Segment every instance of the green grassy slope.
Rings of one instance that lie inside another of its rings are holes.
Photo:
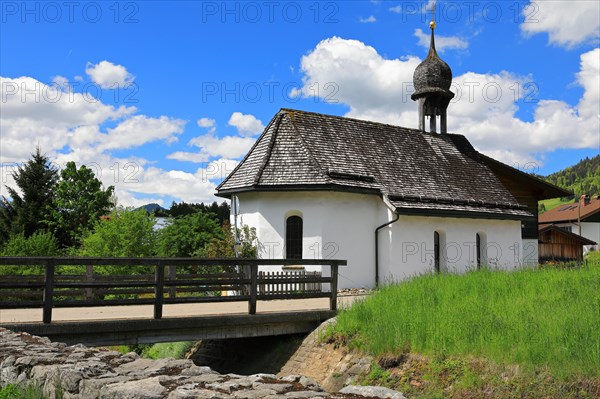
[[[581,269],[569,270],[522,270],[509,273],[503,272],[480,271],[459,275],[447,274],[422,276],[400,284],[383,288],[373,296],[340,313],[334,334],[342,337],[346,341],[375,355],[398,352],[400,348],[408,347],[414,352],[433,355],[470,355],[487,358],[503,364],[516,364],[529,369],[544,368],[559,376],[600,377],[600,267],[596,265]]]

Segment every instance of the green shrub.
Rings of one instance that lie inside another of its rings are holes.
[[[58,242],[56,238],[50,232],[39,231],[26,238],[23,234],[20,234],[11,236],[2,249],[1,254],[3,256],[58,256],[60,253]]]
[[[178,359],[182,359],[192,346],[193,346],[194,342],[170,342],[168,343],[159,343],[149,346],[143,350],[141,356],[147,358],[154,359],[173,358]]]
[[[5,245],[0,253],[1,256],[56,256],[60,255],[59,245],[57,240],[51,233],[39,231],[27,238],[22,234],[12,236]],[[43,267],[32,265],[22,265],[18,266],[0,266],[0,275],[42,275],[44,271]]]

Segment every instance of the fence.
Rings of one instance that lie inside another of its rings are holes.
[[[319,298],[330,298],[330,310],[337,310],[337,293],[338,267],[346,264],[345,260],[227,259],[175,258],[70,258],[48,257],[0,257],[0,309],[34,307],[43,307],[43,323],[51,323],[53,307],[73,307],[154,304],[154,319],[162,318],[163,304],[217,302],[248,301],[248,313],[256,314],[256,300]],[[273,276],[266,274],[259,275],[258,266],[318,265],[331,268],[330,278],[312,274],[278,275],[276,284],[297,288],[277,291],[264,289],[275,283]],[[2,271],[2,266],[13,266],[17,267],[38,266],[41,275],[26,276],[6,275]],[[101,274],[94,272],[106,266],[115,266],[133,272],[125,274]],[[145,271],[153,269],[154,273],[133,274],[141,268]],[[330,289],[327,293],[319,289],[324,284],[330,284]],[[177,273],[178,269],[188,268],[186,273]],[[203,270],[201,272],[189,273],[194,268]],[[226,291],[233,295],[221,295]]]
[[[262,282],[259,285],[259,294],[264,295],[290,294],[295,293],[318,293],[324,291],[321,283],[322,275],[321,271],[312,271],[298,270],[296,271],[265,272],[259,271],[258,279]],[[288,280],[294,277],[300,277],[303,281],[295,283],[289,283]]]

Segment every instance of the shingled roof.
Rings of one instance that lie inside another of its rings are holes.
[[[269,191],[324,190],[361,192],[382,195],[401,213],[433,214],[463,216],[477,214],[482,217],[520,219],[534,216],[520,204],[479,157],[479,153],[461,135],[428,133],[413,129],[361,120],[282,108],[275,116],[245,158],[217,188],[218,195],[224,197],[247,191]]]

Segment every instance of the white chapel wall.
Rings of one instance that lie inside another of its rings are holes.
[[[440,263],[442,272],[462,273],[477,268],[476,237],[478,232],[482,237],[483,256],[480,264],[498,269],[511,270],[522,265],[522,256],[521,223],[517,221],[457,218],[410,216],[402,215],[398,221],[380,233],[384,237],[383,242],[392,243],[387,251],[382,251],[380,274],[385,282],[393,282],[415,275],[434,271],[434,232],[438,231],[442,237]]]
[[[239,198],[240,204],[238,222],[256,228],[259,239],[259,258],[285,258],[285,220],[288,215],[301,215],[303,219],[303,259],[348,259],[348,265],[340,268],[339,288],[372,287],[374,283],[374,224],[381,218],[381,199],[375,195],[333,192],[263,192],[261,193],[240,193]],[[305,270],[321,270],[320,266],[307,266]],[[262,267],[261,270],[280,270],[280,267]],[[326,266],[323,271],[326,276],[329,270]]]
[[[285,218],[291,215],[300,215],[303,219],[303,259],[331,258],[348,260],[348,266],[340,268],[339,288],[375,287],[375,228],[383,223],[392,219],[392,214],[378,195],[332,192],[250,192],[238,194],[240,201],[238,223],[256,228],[259,239],[259,258],[285,258]],[[520,221],[412,216],[403,216],[390,227],[383,228],[379,233],[380,247],[380,282],[385,283],[400,280],[419,273],[431,272],[433,268],[433,231],[440,231],[445,241],[442,260],[442,270],[454,272],[462,272],[476,267],[475,242],[477,232],[484,237],[486,252],[482,262],[496,268],[511,269],[522,265],[526,245],[521,239],[521,225]],[[281,270],[281,267],[263,267],[262,270]],[[305,270],[321,270],[318,266],[307,266]],[[326,276],[329,268],[324,268]]]

